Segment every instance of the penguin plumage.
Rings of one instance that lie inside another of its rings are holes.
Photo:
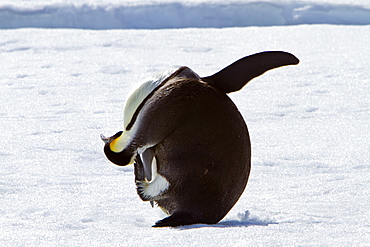
[[[212,76],[202,78],[187,67],[174,67],[162,74],[142,84],[131,94],[126,102],[124,114],[124,130],[108,138],[101,136],[105,144],[104,151],[108,159],[118,165],[127,165],[135,162],[135,179],[138,195],[145,201],[154,202],[171,216],[156,222],[155,227],[188,225],[197,223],[214,224],[220,221],[235,204],[245,189],[249,177],[251,162],[251,148],[248,130],[242,116],[227,94],[239,90],[252,79],[271,69],[287,65],[299,64],[299,60],[288,52],[262,52],[240,59]]]

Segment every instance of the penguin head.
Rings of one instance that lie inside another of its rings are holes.
[[[140,121],[146,121],[138,117],[145,107],[145,104],[155,91],[170,78],[170,76],[180,69],[180,67],[174,66],[162,73],[154,75],[154,76],[140,84],[128,95],[124,108],[124,127],[125,131],[120,131],[110,137],[106,137],[101,134],[101,138],[105,143],[104,150],[105,154],[110,161],[117,165],[122,166],[133,164],[138,153],[141,154],[152,145],[138,144],[135,138],[141,133],[138,133],[138,126],[141,124]]]
[[[108,159],[113,163],[120,166],[125,166],[133,163],[135,159],[136,155],[136,150],[131,146],[129,144],[127,136],[124,131],[119,131],[114,135],[110,137],[106,137],[103,135],[101,135],[101,139],[105,142],[104,151],[105,154]]]

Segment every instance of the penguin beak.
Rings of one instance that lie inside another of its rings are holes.
[[[106,144],[110,142],[110,138],[105,137],[102,133],[100,136],[103,142]]]

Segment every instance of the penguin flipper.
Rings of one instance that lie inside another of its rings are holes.
[[[147,148],[142,154],[142,161],[143,163],[145,176],[148,181],[152,180],[152,162],[154,157],[154,153],[153,148]]]
[[[142,193],[142,184],[148,183],[146,179],[146,175],[145,165],[142,160],[139,154],[135,159],[134,168],[135,180],[137,193],[139,196],[143,201],[147,201],[146,197],[145,199]],[[151,206],[154,207],[154,202],[152,201],[150,201]]]
[[[144,166],[142,161],[140,155],[137,155],[135,159],[134,167],[135,181],[141,181],[145,180],[145,175]]]
[[[280,51],[266,51],[268,52],[263,52],[244,57],[235,62],[218,72],[213,75],[206,77],[201,78],[202,80],[226,93],[234,92],[240,90],[244,86],[252,79],[261,75],[267,71],[279,67],[289,65],[295,65],[299,63],[299,60],[293,55],[289,53]]]

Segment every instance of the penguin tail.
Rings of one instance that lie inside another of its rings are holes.
[[[240,90],[243,87],[252,79],[261,75],[267,71],[278,67],[290,65],[295,65],[299,63],[299,59],[293,55],[289,53],[281,51],[267,51],[265,52],[257,53],[240,59],[211,76],[200,78],[205,82],[214,87],[217,88],[226,93],[228,93]]]

